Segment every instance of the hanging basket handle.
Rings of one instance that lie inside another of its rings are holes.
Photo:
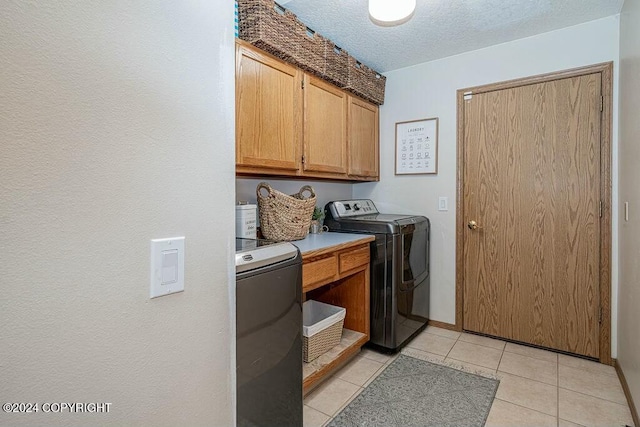
[[[271,186],[267,183],[265,182],[261,182],[257,187],[256,192],[257,196],[265,198],[271,195],[272,190]],[[267,190],[267,195],[263,195],[260,191],[264,189]]]
[[[309,198],[314,198],[316,195],[312,187],[308,185],[304,185],[300,190],[297,195],[301,200],[311,199]],[[307,191],[311,194],[305,199],[305,198],[303,194],[306,190]]]

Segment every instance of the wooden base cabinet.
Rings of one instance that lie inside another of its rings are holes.
[[[370,337],[370,272],[369,268],[370,256],[369,242],[374,237],[366,237],[350,244],[311,252],[303,253],[303,300],[310,299],[346,308],[346,313],[341,343],[310,363],[303,363],[303,386],[304,394],[309,393],[316,385],[357,354]]]
[[[288,177],[303,177],[355,181],[377,181],[379,177],[378,167],[379,157],[378,107],[358,98],[323,80],[305,73],[294,66],[278,59],[240,40],[236,44],[236,173],[240,175],[274,175]]]

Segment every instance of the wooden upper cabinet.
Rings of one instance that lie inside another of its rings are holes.
[[[379,180],[379,110],[377,106],[369,103],[357,98],[349,96],[348,143],[348,175],[354,179],[371,180]]]
[[[302,93],[301,84],[302,75],[298,68],[275,59],[239,42],[236,46],[236,164],[238,172],[261,173],[295,174],[300,165]]]
[[[315,172],[347,175],[347,117],[348,95],[338,88],[306,73],[304,79],[304,99],[303,118],[304,134],[303,169],[304,173]]]
[[[239,39],[236,43],[236,173],[242,175],[275,175],[293,177],[307,177],[357,181],[371,181],[379,179],[378,168],[379,147],[378,134],[378,107],[355,97],[333,85],[313,76],[303,73],[299,68],[280,60]]]

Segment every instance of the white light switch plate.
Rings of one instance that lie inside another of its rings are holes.
[[[625,221],[629,222],[629,202],[624,201],[624,215]]]
[[[438,204],[438,210],[441,211],[448,211],[448,197],[439,197]]]
[[[150,298],[154,298],[178,292],[184,291],[184,271],[185,237],[174,237],[176,238],[155,239],[151,240],[150,275]]]

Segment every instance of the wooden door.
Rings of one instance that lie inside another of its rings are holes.
[[[463,234],[463,273],[464,329],[592,357],[599,357],[601,199],[601,130],[602,86],[600,73],[589,74],[474,94],[463,102],[464,137],[463,142],[463,221],[476,221],[478,229],[465,228]]]
[[[374,105],[351,96],[349,98],[349,140],[348,171],[349,175],[357,177],[379,179],[379,124],[378,107]]]
[[[302,94],[301,90],[302,78],[300,71],[295,67],[277,60],[238,41],[236,52],[236,163],[238,172],[284,173],[295,174],[300,164]]]
[[[342,175],[347,173],[347,94],[336,87],[314,77],[304,74],[304,156],[303,171],[308,172],[321,172]]]

